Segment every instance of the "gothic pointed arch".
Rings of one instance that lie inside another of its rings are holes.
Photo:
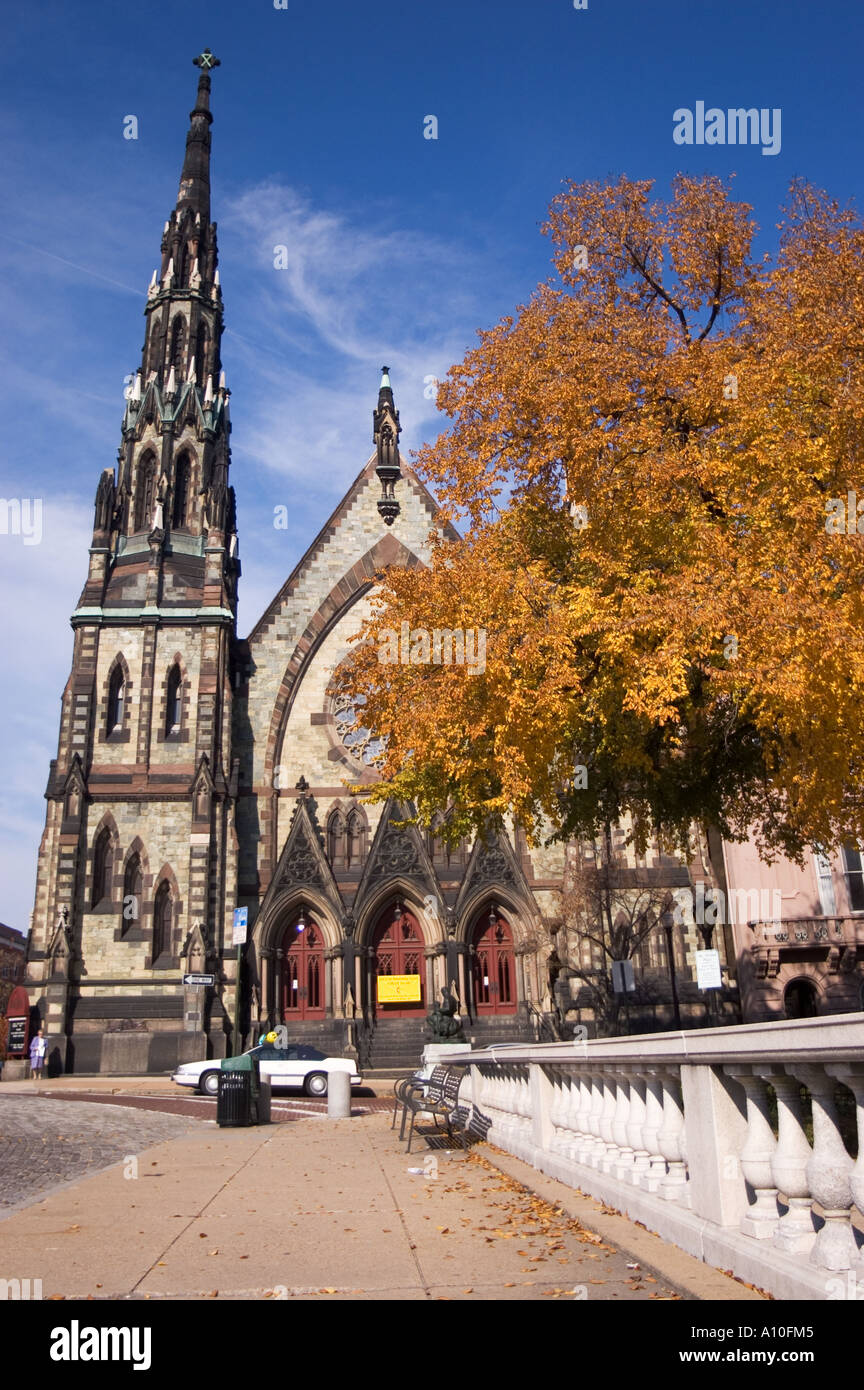
[[[69,770],[63,788],[63,820],[74,826],[80,822],[88,797],[87,784],[80,755],[76,752],[73,756]]]
[[[335,868],[345,868],[346,818],[341,806],[338,802],[328,814],[326,826],[327,853],[331,864]]]
[[[394,822],[406,821],[412,813],[410,808],[391,798],[385,803],[371,847],[366,858],[355,897],[355,911],[364,910],[366,899],[378,895],[379,886],[399,879],[410,886],[421,902],[430,896],[440,900],[440,884],[429,857],[424,840],[416,825],[407,825],[400,829]]]
[[[475,914],[486,899],[493,899],[506,912],[517,942],[524,936],[525,930],[539,926],[540,916],[533,893],[509,838],[504,831],[489,831],[486,836],[478,836],[471,852],[454,908],[459,925],[458,934],[464,941],[468,937]]]
[[[128,741],[129,736],[132,683],[130,677],[128,664],[123,653],[119,651],[110,663],[104,683],[103,712],[101,735],[102,739],[110,738],[114,742]]]
[[[298,799],[285,842],[259,910],[255,932],[259,946],[269,940],[275,922],[288,903],[308,900],[326,917],[337,923],[341,922],[345,905],[322,842],[320,830],[311,812],[305,796],[301,795]]]
[[[175,651],[169,663],[164,667],[158,710],[157,741],[162,742],[187,742],[189,738],[189,719],[191,700],[191,683],[181,651]]]
[[[148,446],[143,450],[138,459],[136,470],[134,488],[134,504],[133,525],[135,533],[147,530],[152,524],[156,500],[157,474],[157,461],[155,451]]]
[[[173,500],[172,511],[172,526],[177,529],[184,527],[188,524],[191,508],[192,459],[188,449],[182,449],[174,462]]]
[[[90,911],[107,912],[113,910],[115,868],[119,857],[119,837],[116,824],[110,812],[105,812],[97,826],[92,840]]]
[[[349,808],[346,817],[345,854],[345,868],[350,869],[361,868],[367,853],[369,829],[367,817],[363,809],[359,804],[355,803]]]
[[[148,914],[147,895],[151,881],[148,855],[144,843],[137,835],[129,845],[122,860],[122,893],[119,931],[115,934],[116,939],[127,940],[143,940],[145,933],[145,918]]]
[[[168,366],[174,368],[177,379],[182,382],[186,375],[186,351],[187,333],[185,317],[182,312],[177,312],[173,318],[170,331],[170,349]]]
[[[164,865],[157,874],[153,896],[151,949],[148,963],[150,968],[157,969],[176,968],[180,957],[177,951],[181,911],[182,907],[176,877],[170,865]]]

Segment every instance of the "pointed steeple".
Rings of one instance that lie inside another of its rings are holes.
[[[395,484],[401,477],[398,440],[401,430],[389,376],[389,367],[383,366],[377,407],[373,414],[373,440],[377,448],[377,459],[376,472],[382,485],[382,495],[378,502],[379,513],[387,526],[391,526],[399,513],[400,507],[394,495]]]
[[[210,111],[211,69],[221,64],[206,47],[202,53],[192,61],[200,70],[196,103],[190,115],[190,128],[187,136],[185,157],[178,192],[177,211],[187,207],[199,215],[198,219],[209,223],[210,207],[210,128],[213,118]]]
[[[160,261],[148,287],[144,309],[146,332],[141,364],[127,397],[115,497],[109,500],[107,483],[103,486],[97,510],[100,521],[87,590],[90,607],[109,601],[123,588],[123,578],[114,561],[122,554],[150,554],[148,590],[157,606],[159,594],[172,593],[177,572],[177,588],[201,594],[201,607],[233,612],[239,568],[233,491],[229,485],[230,458],[228,400],[220,358],[223,318],[215,223],[210,222],[210,71],[219,62],[207,48],[194,62],[200,69],[196,104],[192,111],[177,202],[162,230]],[[193,569],[199,569],[198,590],[189,580]]]

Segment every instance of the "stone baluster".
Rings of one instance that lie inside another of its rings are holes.
[[[600,1136],[605,1146],[597,1167],[604,1173],[611,1173],[618,1158],[619,1152],[613,1134],[613,1123],[617,1102],[617,1097],[613,1073],[604,1070],[601,1077],[603,1086],[604,1100],[600,1118]]]
[[[809,1088],[812,1104],[814,1148],[806,1167],[806,1176],[812,1198],[821,1205],[824,1224],[818,1232],[809,1256],[810,1262],[823,1269],[843,1271],[852,1268],[857,1261],[857,1248],[851,1225],[852,1190],[851,1179],[853,1164],[841,1138],[834,1099],[835,1079],[823,1066],[816,1064],[801,1064],[786,1068]]]
[[[630,1114],[630,1080],[626,1074],[620,1071],[615,1078],[616,1098],[616,1107],[613,1115],[612,1132],[619,1153],[611,1170],[614,1176],[620,1180],[630,1180],[634,1164],[633,1147],[629,1140],[628,1125]]]
[[[850,1185],[854,1203],[860,1213],[864,1218],[864,1062],[847,1062],[827,1066],[826,1071],[849,1088],[854,1094],[856,1105],[858,1151],[857,1159],[850,1175]],[[859,1256],[864,1263],[864,1253],[859,1249]],[[864,1267],[859,1273],[864,1281]]]
[[[576,1138],[571,1155],[576,1162],[586,1163],[596,1144],[596,1139],[591,1129],[591,1115],[593,1098],[591,1074],[584,1069],[580,1069],[578,1075],[573,1074],[573,1083],[578,1095],[578,1106],[577,1119],[575,1124]]]
[[[754,1200],[739,1222],[742,1232],[757,1239],[772,1239],[779,1228],[778,1194],[772,1167],[777,1145],[770,1122],[766,1084],[756,1067],[745,1065],[727,1065],[724,1071],[741,1085],[745,1093],[747,1114],[747,1131],[745,1143],[739,1156],[743,1176],[754,1195]]]
[[[574,1157],[580,1142],[580,1113],[582,1105],[582,1095],[579,1076],[574,1072],[562,1069],[561,1076],[565,1108],[565,1125],[566,1141],[562,1152],[569,1160]]]
[[[633,1152],[633,1157],[629,1175],[630,1179],[635,1185],[639,1185],[642,1175],[648,1172],[650,1165],[650,1156],[644,1142],[644,1128],[646,1120],[646,1085],[644,1077],[632,1071],[629,1076],[630,1100],[630,1107],[627,1125],[627,1135],[629,1144]]]
[[[659,1184],[659,1192],[664,1199],[679,1202],[683,1205],[688,1205],[686,1164],[684,1160],[682,1142],[684,1127],[684,1117],[680,1083],[677,1071],[671,1068],[658,1068],[663,1094],[663,1120],[658,1136],[659,1149],[668,1166],[668,1172]]]
[[[599,1169],[601,1160],[606,1151],[607,1146],[602,1134],[602,1120],[605,1104],[605,1092],[603,1075],[596,1070],[591,1073],[592,1104],[589,1118],[590,1130],[593,1140],[592,1146],[588,1152],[587,1160],[592,1168]]]
[[[812,1152],[805,1133],[799,1082],[780,1065],[763,1065],[758,1069],[763,1078],[770,1081],[777,1098],[778,1138],[771,1162],[771,1170],[774,1183],[787,1205],[787,1211],[780,1219],[773,1242],[779,1249],[791,1253],[809,1253],[815,1241],[815,1230],[806,1167]]]
[[[661,1078],[656,1068],[650,1068],[641,1073],[645,1083],[645,1099],[646,1113],[642,1131],[643,1143],[649,1155],[647,1170],[640,1176],[640,1186],[651,1193],[658,1192],[667,1175],[667,1163],[660,1150],[659,1134],[663,1126],[663,1086]]]
[[[551,1127],[550,1150],[555,1153],[566,1153],[569,1142],[569,1132],[567,1128],[567,1106],[566,1081],[563,1073],[557,1068],[551,1067],[546,1070],[552,1090],[549,1108],[549,1119]]]

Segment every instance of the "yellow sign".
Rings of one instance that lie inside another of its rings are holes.
[[[420,975],[412,975],[378,976],[378,1003],[388,1003],[419,1002],[421,998]]]

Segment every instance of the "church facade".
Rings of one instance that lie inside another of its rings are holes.
[[[267,1024],[283,1022],[329,1049],[376,1049],[376,1062],[419,1054],[426,1015],[451,986],[474,1030],[485,1038],[523,1035],[528,1001],[542,1001],[549,985],[537,939],[562,877],[563,849],[529,852],[518,832],[449,851],[434,834],[394,826],[406,808],[365,805],[350,789],[374,782],[374,741],[352,731],[354,709],[327,696],[327,685],[364,617],[377,574],[386,566],[423,564],[437,506],[399,452],[399,417],[386,371],[373,415],[375,452],[247,639],[236,636],[238,557],[235,498],[230,482],[230,398],[220,358],[223,311],[209,182],[211,55],[204,51],[176,205],[162,231],[161,260],[148,289],[141,365],[127,398],[118,463],[99,478],[87,580],[71,619],[74,632],[73,668],[63,698],[58,754],[51,766],[28,955],[28,983],[58,1065],[68,1070],[162,1070],[205,1053],[220,1056]],[[386,1001],[382,976],[410,977],[409,998]],[[248,940],[234,944],[234,909],[247,908]],[[213,976],[213,985],[183,984],[188,975]]]
[[[238,549],[235,498],[230,482],[230,398],[220,356],[223,315],[215,223],[210,221],[210,71],[219,61],[204,50],[176,205],[163,229],[160,263],[147,291],[143,353],[127,401],[116,468],[105,469],[98,482],[87,579],[75,610],[72,670],[64,693],[57,757],[51,763],[27,963],[27,987],[45,1028],[55,1071],[166,1071],[182,1061],[224,1055],[278,1022],[327,1051],[353,1054],[367,1067],[416,1061],[428,1036],[425,1019],[447,988],[457,996],[466,1034],[479,1044],[538,1036],[565,1021],[591,1020],[568,964],[590,959],[565,928],[568,865],[584,851],[558,844],[530,848],[518,826],[448,849],[437,829],[403,825],[411,808],[364,803],[362,790],[376,781],[376,738],[358,726],[350,691],[335,700],[327,690],[366,615],[377,577],[387,566],[424,564],[438,507],[399,450],[400,421],[386,368],[373,412],[374,453],[247,638],[237,636]],[[704,943],[694,923],[676,922],[674,934],[656,932],[633,959],[655,1027],[682,1020],[704,1022],[704,999],[696,988],[695,953]],[[698,836],[688,866],[656,853],[638,859],[620,838],[619,886],[650,884],[655,892],[722,883],[722,856]],[[721,926],[714,940],[723,967],[723,1016],[737,1018],[735,932]],[[246,939],[237,940],[235,910],[246,909]]]

